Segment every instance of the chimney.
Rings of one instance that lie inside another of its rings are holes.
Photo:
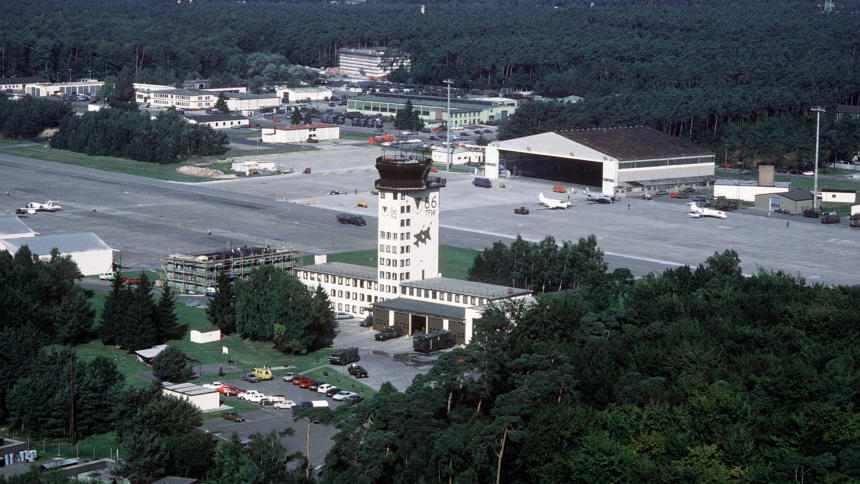
[[[765,187],[774,187],[774,165],[759,165],[758,168],[759,174],[759,178],[758,185]]]

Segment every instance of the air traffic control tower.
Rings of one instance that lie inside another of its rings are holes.
[[[389,157],[384,155],[376,158],[376,167],[380,177],[374,182],[379,196],[378,229],[378,252],[379,290],[389,298],[398,296],[400,283],[439,277],[439,227],[440,189],[446,185],[446,179],[436,176],[430,176],[431,159],[412,156],[400,157]]]

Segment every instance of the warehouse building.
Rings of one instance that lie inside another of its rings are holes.
[[[246,279],[250,277],[251,271],[257,267],[265,265],[272,265],[284,271],[291,271],[297,264],[298,259],[294,248],[248,247],[242,247],[226,250],[196,254],[173,254],[162,258],[162,280],[180,293],[192,293],[203,294],[207,287],[214,287],[217,276],[223,272],[235,279]]]
[[[36,97],[58,96],[61,97],[76,94],[81,94],[90,96],[96,95],[100,92],[104,82],[93,79],[83,79],[78,81],[50,83],[51,82],[40,82],[28,83],[24,85],[24,90],[26,94]]]
[[[523,176],[600,187],[603,193],[625,196],[632,193],[682,189],[688,187],[708,187],[714,183],[714,154],[694,144],[647,127],[629,127],[623,128],[595,129],[545,133],[492,143],[486,147],[485,177],[498,178],[501,169],[505,169],[514,176]]]
[[[455,147],[452,151],[452,164],[459,165],[479,165],[484,163],[485,157],[485,151],[483,147]],[[448,150],[441,146],[434,146],[432,150],[431,157],[434,163],[447,164]]]
[[[250,122],[249,118],[246,116],[239,116],[227,114],[202,114],[198,115],[190,115],[186,118],[189,123],[208,126],[216,130],[227,129],[235,127],[247,127]]]
[[[428,126],[440,126],[448,121],[447,102],[446,97],[434,96],[391,94],[380,93],[372,95],[359,96],[348,99],[347,108],[349,112],[359,112],[364,115],[372,117],[381,115],[394,117],[398,111],[405,109],[407,101],[411,101],[413,109]],[[451,126],[462,126],[492,122],[504,121],[517,110],[517,100],[505,98],[483,98],[481,99],[451,99]]]
[[[779,193],[785,193],[790,191],[790,182],[775,182],[770,186],[762,186],[755,180],[720,179],[715,181],[713,188],[715,197],[723,197],[730,200],[735,200],[749,202],[754,202],[759,195]]]
[[[399,56],[387,59],[385,49],[379,48],[340,48],[338,52],[338,65],[340,74],[351,78],[368,79],[384,79],[393,71],[399,68],[409,69],[410,63],[408,56]]]
[[[35,237],[37,234],[16,216],[0,216],[0,239],[29,238]]]
[[[332,124],[310,124],[306,125],[282,126],[261,129],[261,141],[265,143],[297,143],[306,142],[310,140],[322,141],[329,140],[336,140],[340,138],[340,126]]]
[[[332,89],[325,87],[280,87],[275,90],[277,95],[284,103],[291,102],[295,103],[309,101],[326,101],[330,99],[333,94]]]
[[[375,181],[375,187],[379,193],[377,266],[372,267],[334,262],[328,264],[323,256],[318,256],[314,265],[296,269],[297,278],[310,288],[322,287],[329,296],[333,310],[359,316],[372,312],[374,329],[397,325],[408,335],[442,329],[452,331],[456,344],[467,344],[473,336],[473,323],[488,305],[530,297],[531,291],[511,287],[445,278],[439,271],[439,227],[440,189],[446,185],[446,180],[429,174],[432,161],[428,158],[394,158],[379,156],[375,165],[381,177]]]
[[[101,239],[92,232],[67,234],[45,235],[35,237],[23,237],[0,239],[0,250],[4,249],[13,254],[24,245],[28,246],[32,254],[45,261],[50,260],[52,250],[56,248],[62,256],[70,256],[84,276],[95,275],[112,271],[114,267],[115,256],[119,251],[111,248]]]
[[[281,103],[280,99],[275,93],[259,95],[234,92],[225,92],[227,107],[232,112],[239,112],[247,116],[251,116],[256,112],[269,108],[278,107]],[[218,95],[216,93],[213,103],[217,100]]]
[[[190,110],[206,109],[214,107],[218,95],[203,91],[178,89],[150,90],[143,89],[135,93],[137,103],[149,103],[153,106],[164,108],[173,107],[177,109]]]
[[[208,388],[191,383],[176,384],[168,385],[163,388],[163,394],[166,396],[171,396],[185,400],[194,405],[202,412],[217,410],[220,406],[220,395],[217,390]]]
[[[793,215],[800,214],[805,210],[813,208],[813,197],[811,193],[803,190],[793,190],[780,193],[764,193],[755,195],[754,199],[756,208],[769,211],[784,210]]]

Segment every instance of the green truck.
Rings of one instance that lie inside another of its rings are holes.
[[[447,330],[442,330],[424,334],[417,334],[413,336],[413,350],[417,352],[427,353],[453,347],[455,343],[453,333]]]
[[[359,360],[358,348],[352,347],[348,348],[339,349],[329,355],[329,360],[330,364],[339,365],[345,365]]]

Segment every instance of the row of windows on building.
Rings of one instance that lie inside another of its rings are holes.
[[[372,289],[376,290],[378,288],[378,284],[371,281],[347,277],[344,283],[344,276],[337,276],[325,274],[319,274],[311,272],[304,272],[301,277],[306,280],[336,284],[344,285],[348,287],[354,287]]]
[[[419,298],[442,301],[474,305],[482,305],[488,302],[488,298],[464,295],[453,293],[422,288],[418,288],[401,286],[401,294]]]
[[[666,159],[642,161],[619,162],[619,168],[623,169],[634,168],[640,168],[666,166],[671,166],[697,164],[714,163],[715,159],[714,156],[705,156],[701,157],[695,157],[675,159]]]
[[[405,267],[410,266],[410,259],[403,259],[399,260],[399,266],[398,264],[398,260],[394,259],[386,258],[379,258],[379,266],[396,267]]]
[[[399,247],[399,252],[398,250],[398,246],[386,244],[380,244],[380,252],[397,254],[398,253],[402,254],[411,252],[409,245]]]
[[[379,275],[380,279],[396,280],[400,280],[402,281],[410,279],[410,272],[400,273],[393,272],[379,271]]]
[[[398,233],[384,231],[380,231],[380,239],[393,240],[411,240],[411,236],[410,232],[400,233],[398,238]],[[402,222],[400,226],[403,226]]]

